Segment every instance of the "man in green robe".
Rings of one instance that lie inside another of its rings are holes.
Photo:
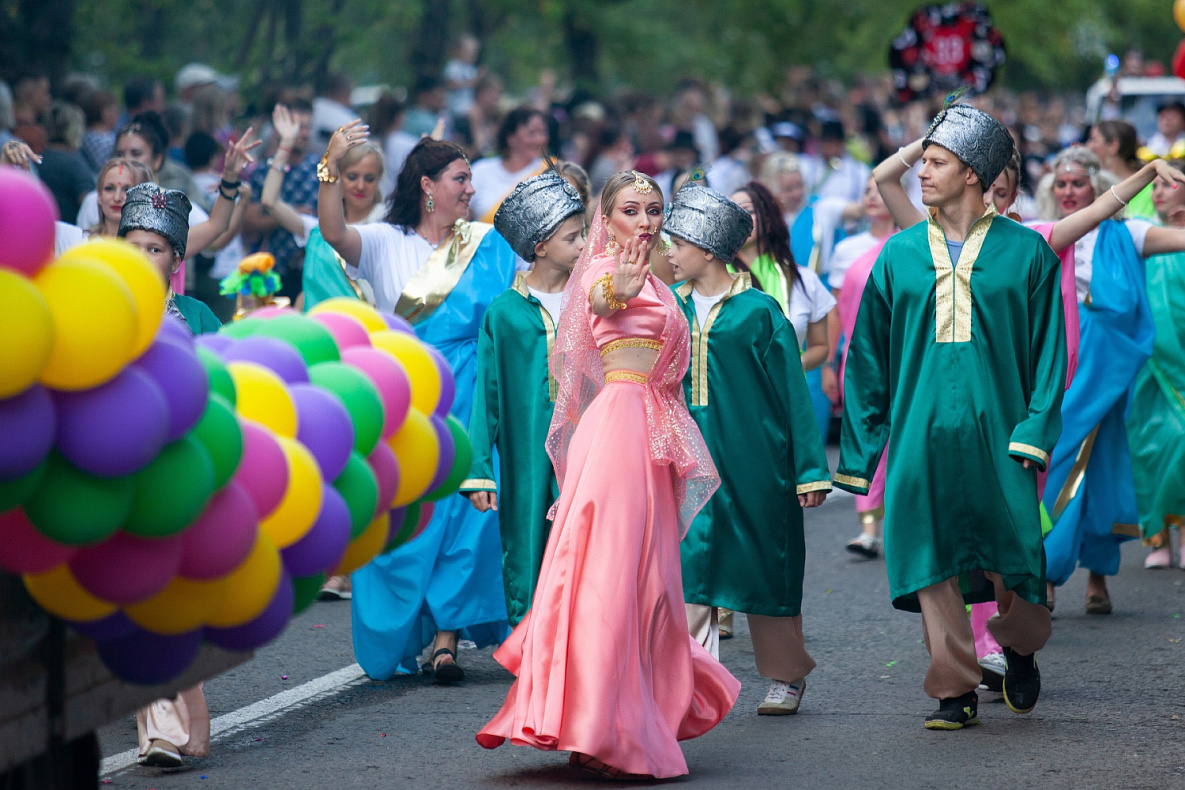
[[[483,319],[478,340],[478,373],[469,431],[474,455],[469,477],[459,488],[480,509],[498,509],[503,557],[503,576],[509,622],[517,626],[530,608],[550,529],[547,512],[558,497],[557,481],[545,445],[556,397],[556,382],[549,372],[548,359],[554,344],[563,288],[583,245],[583,204],[571,186],[552,170],[521,183],[501,205],[494,225],[519,256],[535,264],[530,274],[518,274],[511,289],[493,299]]]
[[[1061,429],[1060,412],[1066,365],[1059,261],[1040,235],[984,207],[983,195],[1013,153],[1010,133],[989,115],[964,105],[953,105],[937,116],[926,138],[920,181],[932,218],[890,238],[878,258],[862,298],[847,361],[841,454],[836,486],[864,495],[888,440],[895,448],[886,483],[885,557],[894,607],[921,612],[932,662],[925,679],[926,693],[942,702],[924,723],[930,729],[957,729],[978,722],[976,689],[982,677],[964,604],[996,598],[1000,611],[987,625],[1006,653],[1005,702],[1017,714],[1031,711],[1040,692],[1040,677],[1034,656],[1051,634],[1050,614],[1044,606],[1044,566],[1036,473],[1045,467]]]

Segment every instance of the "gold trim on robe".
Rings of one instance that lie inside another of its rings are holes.
[[[936,343],[969,342],[971,338],[972,318],[971,275],[992,222],[998,214],[992,205],[985,212],[972,226],[966,238],[957,268],[952,262],[944,231],[933,212],[928,225],[928,239],[933,260],[936,280],[935,303]]]
[[[802,495],[817,491],[832,491],[832,485],[830,481],[820,481],[816,482],[803,484],[796,487],[796,495]]]
[[[485,235],[494,228],[488,224],[458,220],[451,231],[408,282],[397,304],[395,312],[413,324],[427,320],[451,293],[467,269]]]
[[[1038,447],[1018,442],[1011,442],[1009,446],[1009,452],[1030,456],[1034,460],[1039,460],[1043,465],[1047,466],[1049,462],[1049,457],[1048,453]]]
[[[752,284],[751,277],[748,273],[740,273],[735,279],[723,298],[712,307],[704,321],[703,330],[700,329],[698,319],[695,315],[694,302],[692,306],[693,316],[690,325],[692,335],[690,367],[692,375],[692,391],[689,406],[707,406],[709,397],[708,390],[708,341],[710,330],[723,303],[733,296],[750,288]],[[691,298],[694,287],[693,281],[687,281],[676,289],[677,294],[685,301]]]
[[[1051,519],[1056,522],[1077,493],[1084,479],[1086,469],[1099,428],[1096,426],[1082,443],[1074,464],[1056,500],[1050,515]]]
[[[869,480],[862,478],[838,473],[833,476],[834,482],[840,484],[856,488],[869,489]]]
[[[545,331],[547,350],[547,359],[550,360],[554,349],[557,331],[555,323],[551,315],[540,302],[538,306]],[[526,272],[517,272],[511,288],[529,301],[532,297],[525,281],[527,276]],[[549,364],[548,377],[549,401],[555,402],[558,392],[558,383],[551,371]]]
[[[468,479],[463,481],[458,488],[459,491],[482,491],[480,490],[496,491],[496,484],[494,480],[484,479]]]

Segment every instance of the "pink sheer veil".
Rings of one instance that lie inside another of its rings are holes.
[[[671,467],[680,524],[680,536],[684,536],[693,519],[719,485],[719,477],[700,432],[686,409],[682,381],[689,365],[690,329],[669,288],[651,273],[647,278],[667,310],[667,321],[661,337],[662,349],[649,376],[646,405],[649,449],[653,461]],[[594,215],[586,245],[563,292],[561,316],[548,366],[559,387],[546,444],[561,492],[565,484],[568,450],[582,415],[605,384],[601,355],[593,335],[591,304],[583,282],[588,269],[606,264],[608,236],[599,206]],[[548,517],[555,518],[554,504]]]

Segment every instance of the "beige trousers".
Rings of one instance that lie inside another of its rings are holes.
[[[210,718],[201,683],[195,687],[181,691],[175,698],[157,700],[147,707],[139,709],[136,714],[140,756],[146,755],[152,740],[163,740],[173,744],[184,755],[200,757],[209,755],[210,731]]]
[[[925,641],[932,660],[923,685],[928,696],[938,699],[957,697],[977,689],[982,679],[982,671],[978,664],[973,633],[956,577],[917,591],[923,618]],[[987,621],[988,630],[1001,646],[1010,648],[1022,655],[1028,655],[1042,649],[1052,633],[1050,612],[1046,607],[1029,602],[1004,589],[999,574],[987,573],[987,577],[994,585],[999,612]]]
[[[802,617],[774,617],[752,614],[746,614],[758,672],[762,677],[790,682],[804,678],[815,668],[816,664],[805,648],[802,626]],[[719,659],[719,634],[715,607],[695,604],[686,604],[689,629],[693,638],[711,652],[715,658]]]

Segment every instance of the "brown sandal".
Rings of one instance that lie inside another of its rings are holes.
[[[1088,614],[1102,615],[1112,613],[1112,604],[1109,596],[1101,596],[1089,595],[1086,600],[1085,611]]]
[[[607,764],[590,755],[583,754],[578,752],[571,752],[569,759],[569,766],[576,769],[601,779],[616,781],[625,781],[636,782],[655,781],[655,777],[650,775],[628,773]]]

